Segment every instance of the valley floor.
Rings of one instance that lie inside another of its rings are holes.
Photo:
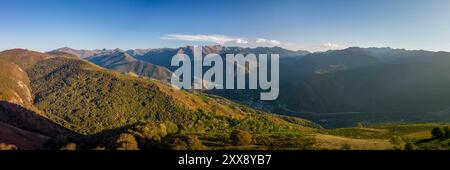
[[[205,136],[201,137],[202,141],[209,149],[254,150],[264,150],[268,149],[275,150],[281,149],[296,150],[302,149],[311,150],[407,150],[411,149],[424,150],[445,150],[449,149],[449,139],[432,139],[431,130],[436,127],[446,127],[450,124],[430,123],[422,123],[418,124],[406,123],[387,123],[385,124],[380,124],[363,127],[324,129],[313,131],[300,133],[274,134],[261,134],[255,135],[253,144],[246,146],[234,146],[223,141],[217,141],[217,139]],[[412,146],[414,148],[407,148]]]

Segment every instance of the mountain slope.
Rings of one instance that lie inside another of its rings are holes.
[[[381,61],[377,57],[370,54],[370,53],[360,49],[361,48],[350,48],[342,50],[336,50],[332,51],[315,53],[307,55],[301,58],[288,58],[280,61],[280,74],[281,84],[289,84],[296,81],[300,81],[307,77],[311,75],[318,74],[324,74],[336,71],[344,70],[358,67],[362,67],[379,62]]]
[[[285,89],[285,93],[298,94],[289,96],[282,95],[280,100],[292,109],[301,111],[326,112],[353,112],[357,111],[398,112],[412,112],[414,113],[444,110],[449,107],[450,97],[450,92],[448,88],[450,84],[450,76],[447,75],[450,71],[450,54],[445,52],[435,53],[430,52],[426,53],[419,53],[408,57],[387,62],[382,62],[364,67],[357,68],[325,74],[319,74],[291,84]]]
[[[18,65],[7,60],[0,58],[0,67],[2,70],[0,73],[0,88],[0,99],[6,101],[17,104],[27,106],[31,106],[32,101],[32,97],[31,90],[29,86],[30,81],[29,80],[26,72],[21,69]]]
[[[137,75],[164,81],[169,81],[171,77],[172,73],[167,69],[163,67],[157,66],[143,61],[139,61],[130,55],[126,53],[122,52],[115,52],[117,53],[108,54],[94,55],[85,59],[102,67],[116,71],[122,73],[133,73]]]
[[[78,50],[66,47],[62,47],[64,48],[60,48],[52,51],[53,52],[62,52],[76,56],[80,58],[84,58],[89,57],[99,52],[101,50]]]
[[[47,147],[45,145],[49,139],[48,135],[52,136],[65,135],[71,136],[71,132],[66,130],[58,125],[49,120],[37,109],[33,105],[33,98],[30,85],[30,81],[26,72],[18,65],[13,62],[16,62],[24,67],[29,67],[33,62],[34,64],[36,58],[40,58],[40,55],[35,55],[36,53],[28,51],[21,51],[19,54],[12,51],[7,51],[0,54],[0,137],[0,143],[13,144],[20,149],[43,149]]]

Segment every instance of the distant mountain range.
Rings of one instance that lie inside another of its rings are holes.
[[[247,54],[251,53],[256,54],[279,54],[281,58],[285,58],[298,57],[303,56],[310,53],[307,51],[301,51],[303,50],[295,51],[288,50],[278,47],[264,47],[252,48],[232,47],[228,47],[216,45],[217,46],[203,46],[203,54],[206,55],[211,53],[220,54],[223,58],[225,54]],[[161,66],[168,68],[173,71],[175,68],[170,66],[170,63],[173,56],[179,53],[187,54],[189,56],[193,56],[193,46],[186,46],[188,47],[172,48],[167,48],[150,50],[150,51],[143,55],[136,56],[137,59],[155,64]]]
[[[143,61],[138,60],[135,57],[145,54],[150,50],[132,50],[124,51],[119,49],[109,50],[104,49],[102,50],[77,50],[65,47],[52,51],[53,52],[61,52],[71,54],[91,62],[105,68],[113,70],[118,72],[137,76],[141,76],[149,78],[169,82],[172,74],[167,68],[159,66]]]
[[[78,50],[66,47],[50,51],[53,52],[60,52],[70,54],[94,63],[102,67],[122,73],[131,73],[136,75],[164,81],[170,80],[172,72],[177,68],[170,66],[172,57],[177,54],[181,53],[193,56],[193,46],[185,46],[187,47],[173,48],[147,49],[131,49],[126,51],[119,49],[86,50]],[[247,54],[251,53],[258,54],[280,54],[280,58],[286,58],[303,56],[310,53],[307,51],[294,51],[288,50],[278,47],[269,48],[269,47],[248,48],[234,47],[226,47],[216,45],[218,46],[203,46],[203,53],[205,54],[214,53],[222,55],[227,54]]]
[[[261,47],[255,48],[216,46],[203,46],[203,54],[216,53],[221,55],[230,54],[280,54],[280,98],[274,102],[265,102],[259,101],[259,90],[213,90],[208,93],[219,95],[241,103],[265,110],[288,114],[304,112],[322,113],[343,112],[366,112],[370,111],[383,112],[433,112],[447,109],[449,106],[450,96],[446,88],[449,84],[450,80],[447,74],[450,63],[450,53],[444,52],[434,52],[419,50],[409,50],[386,48],[363,48],[353,47],[341,50],[334,50],[312,53],[305,51],[296,51],[288,50],[278,47]],[[171,73],[175,68],[170,66],[171,57],[176,54],[181,53],[192,56],[193,46],[176,48],[144,49],[138,50],[75,50],[68,48],[62,48],[55,51],[73,54],[103,67],[124,73],[133,73],[137,75],[162,80],[169,80]]]

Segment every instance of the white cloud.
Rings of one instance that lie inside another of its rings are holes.
[[[200,42],[210,42],[219,44],[223,45],[227,43],[243,44],[247,44],[248,42],[247,38],[229,36],[223,35],[204,35],[200,34],[196,35],[180,34],[169,34],[162,37],[161,38],[161,39],[170,40],[179,40],[183,41]]]
[[[269,46],[277,46],[282,44],[282,42],[278,40],[271,40],[262,38],[258,38],[256,41],[256,44],[260,45]]]
[[[324,43],[326,44],[322,44],[320,47],[321,49],[328,50],[338,49],[342,47],[338,44],[332,43]]]
[[[307,50],[311,52],[322,52],[330,50],[337,50],[346,48],[348,47],[339,44],[333,43],[314,44],[305,45],[287,42],[282,42],[279,46],[287,49],[294,50]]]
[[[248,40],[239,38],[235,40],[235,43],[240,44],[248,44]]]
[[[262,39],[260,38],[256,40],[256,43],[259,44],[267,42],[267,40],[266,39]]]

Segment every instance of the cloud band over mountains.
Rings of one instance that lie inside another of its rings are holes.
[[[293,50],[297,50],[301,49],[304,50],[317,51],[321,51],[334,50],[343,47],[334,43],[326,43],[318,45],[300,46],[290,42],[286,42],[274,39],[258,38],[252,41],[245,37],[231,36],[227,35],[215,34],[166,34],[159,38],[165,40],[174,40],[181,41],[194,42],[213,43],[223,45],[233,45],[249,47],[272,47],[277,46]]]
[[[243,44],[248,44],[248,40],[245,38],[228,36],[224,35],[209,35],[199,34],[195,35],[181,34],[168,34],[161,37],[161,39],[168,40],[177,40],[195,42],[206,42],[215,43],[223,45],[228,43]]]

